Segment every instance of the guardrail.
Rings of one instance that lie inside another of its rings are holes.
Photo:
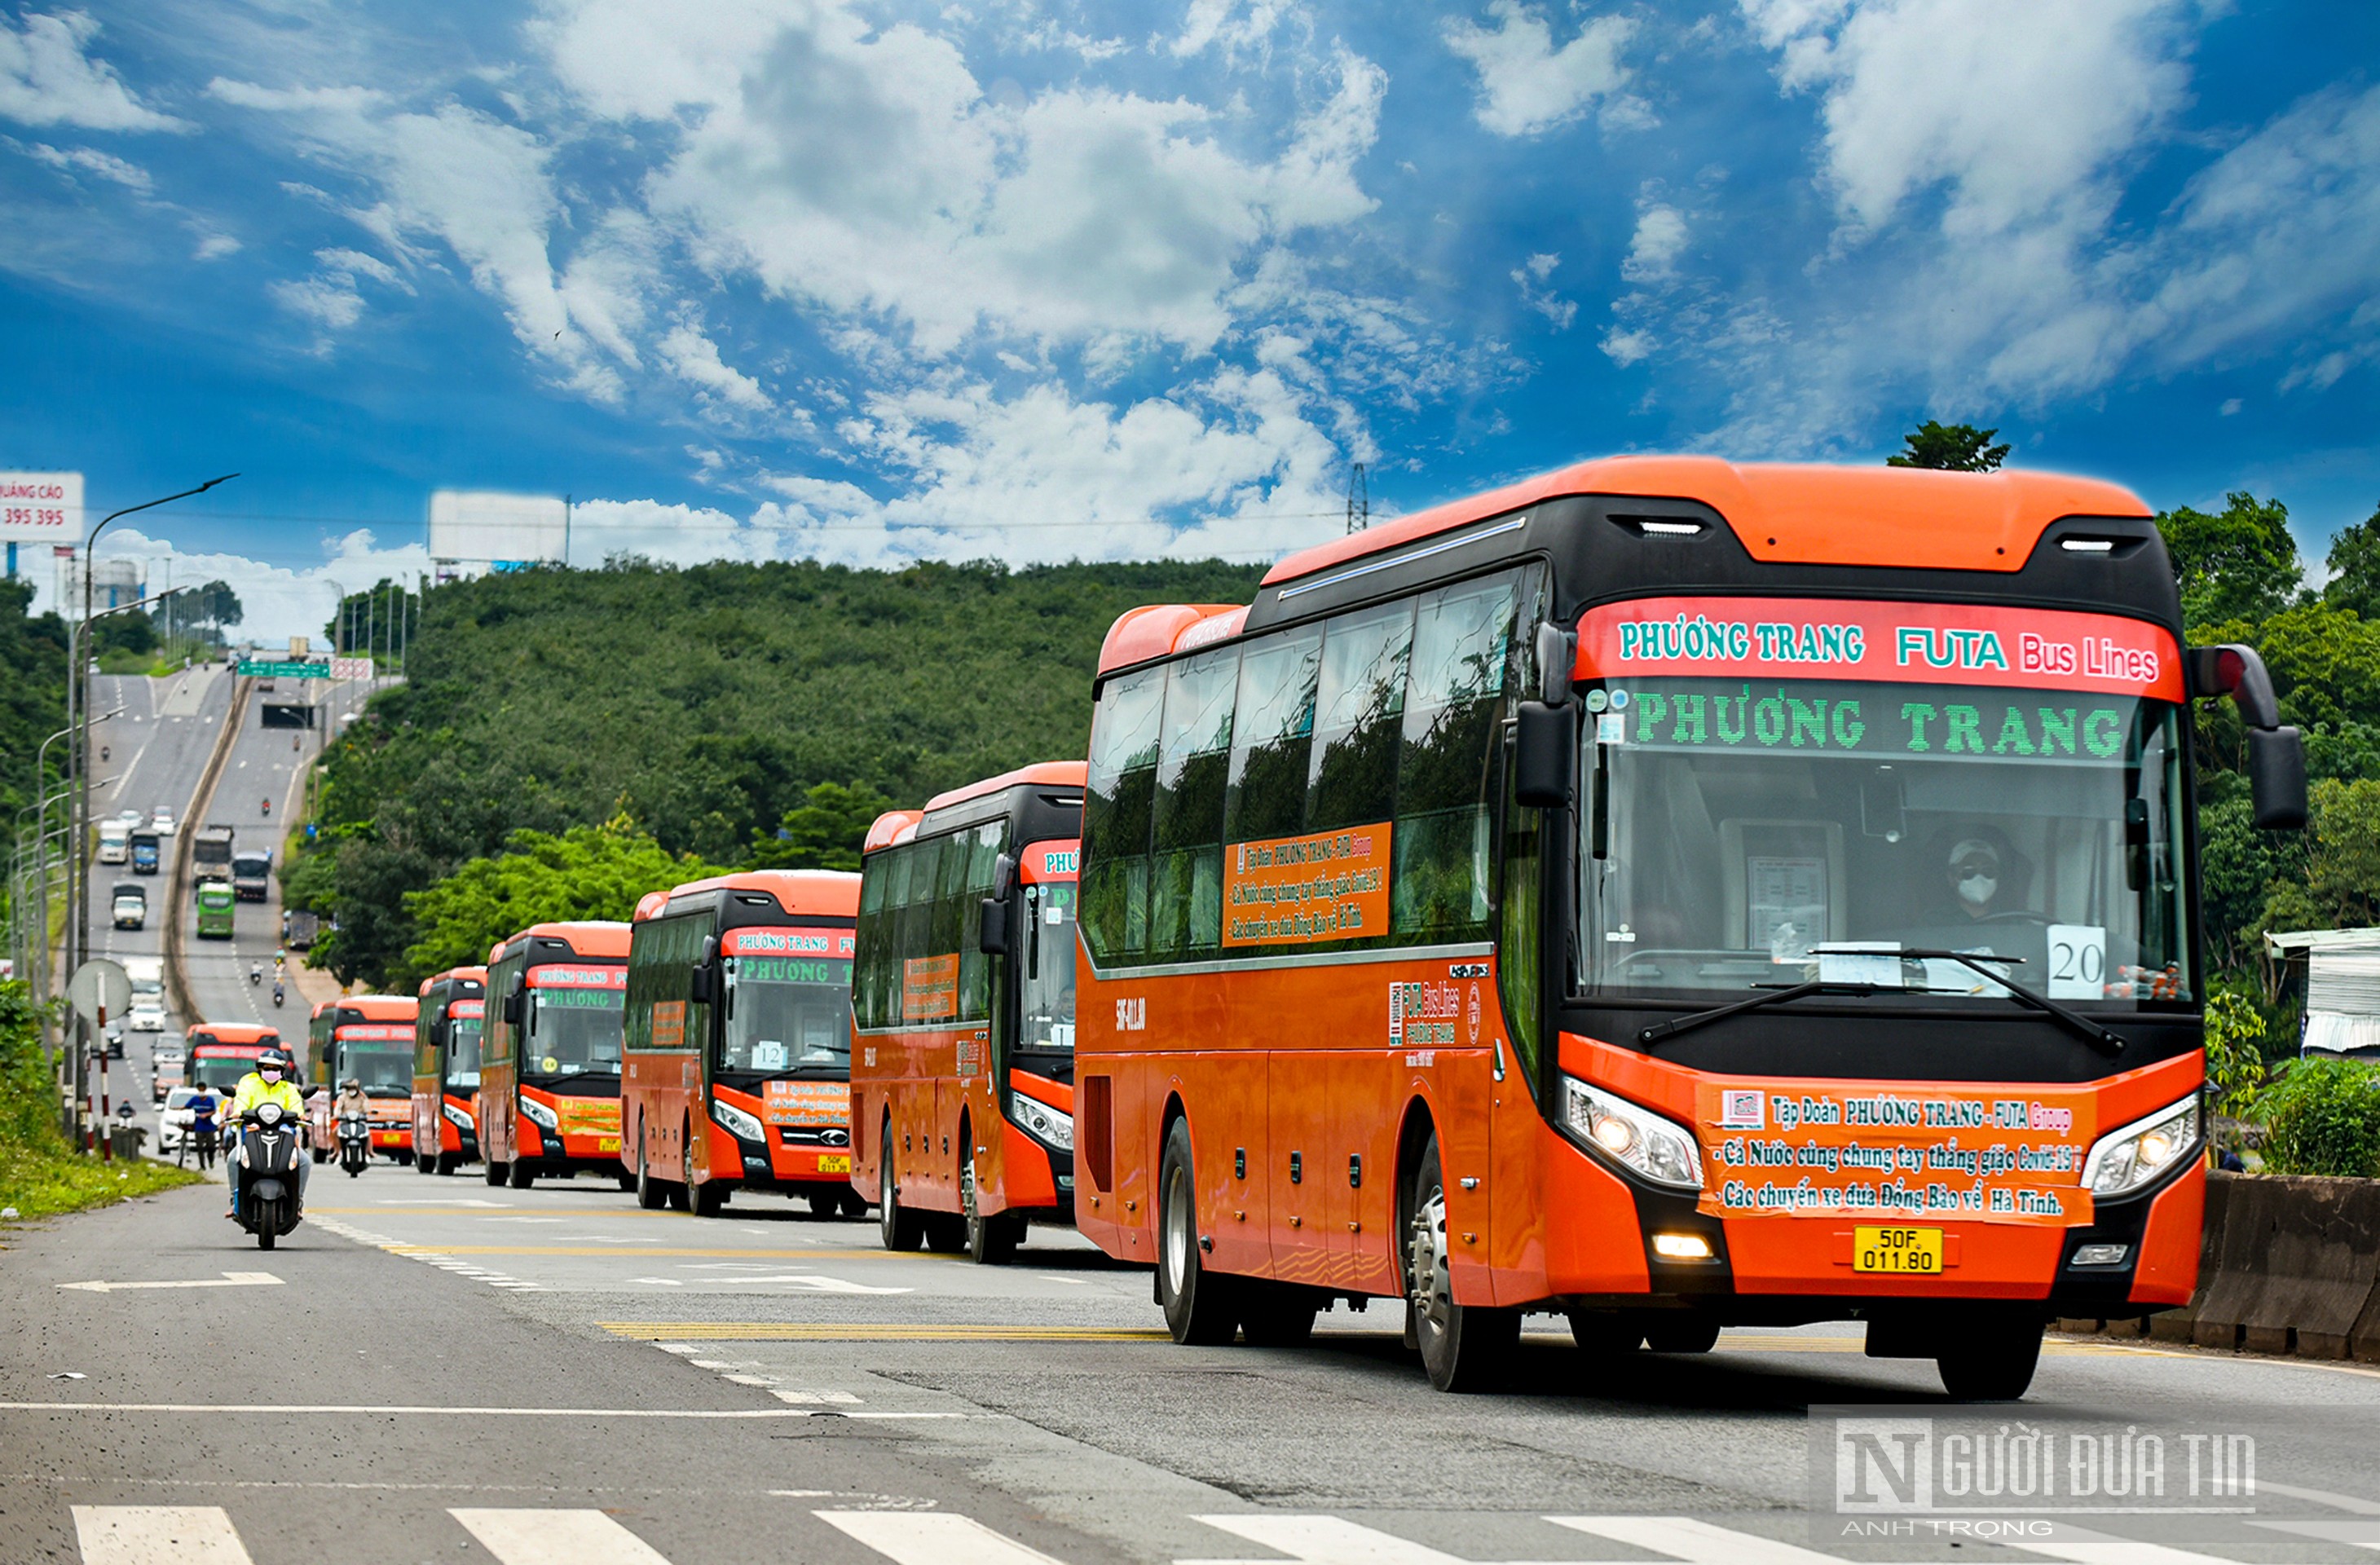
[[[2143,1317],[2059,1320],[2060,1330],[2193,1344],[2204,1348],[2380,1363],[2380,1180],[2210,1173],[2198,1287],[2189,1306]]]
[[[235,676],[234,692],[227,715],[182,823],[175,832],[176,847],[167,884],[168,915],[164,923],[163,946],[166,990],[185,1029],[205,1020],[197,1008],[184,968],[185,925],[189,893],[188,879],[195,835],[212,807],[213,795],[245,721],[253,681]]]

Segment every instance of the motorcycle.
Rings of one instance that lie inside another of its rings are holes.
[[[273,990],[273,1003],[275,1008],[280,1008],[284,1005],[285,998],[285,992],[284,986],[276,982]]]
[[[269,796],[262,799],[261,807],[262,814],[269,817],[271,810],[271,801]]]
[[[337,1130],[340,1166],[352,1179],[362,1172],[370,1159],[370,1134],[368,1118],[360,1112],[349,1112],[340,1115]]]
[[[260,1249],[272,1250],[280,1236],[293,1231],[301,1219],[298,1155],[299,1139],[299,1122],[277,1103],[266,1102],[243,1116],[231,1155],[236,1161],[237,1212],[241,1228],[255,1235]]]
[[[250,977],[252,987],[260,985],[261,981],[262,972],[261,964],[252,964]]]

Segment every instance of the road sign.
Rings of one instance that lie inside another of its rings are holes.
[[[84,476],[78,472],[41,472],[0,471],[0,539],[11,543],[39,541],[79,543],[83,531]]]
[[[374,673],[374,661],[368,657],[354,658],[337,657],[331,660],[330,677],[335,680],[369,679]]]
[[[273,679],[288,678],[298,679],[333,677],[331,666],[327,662],[311,661],[302,661],[243,660],[236,666],[240,676]]]
[[[131,1004],[131,984],[126,969],[116,962],[101,957],[86,961],[74,973],[68,986],[68,998],[73,1008],[97,1027],[103,1024],[103,1014],[120,1018]]]

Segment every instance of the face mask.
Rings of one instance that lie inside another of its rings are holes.
[[[1997,891],[1997,879],[1977,877],[1961,879],[1958,886],[1959,896],[1967,903],[1979,906],[1989,902]]]
[[[281,1073],[276,1070],[265,1070],[259,1073],[260,1076],[266,1085],[278,1085],[281,1079]]]

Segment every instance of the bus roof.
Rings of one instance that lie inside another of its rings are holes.
[[[629,952],[631,925],[625,922],[588,920],[543,922],[528,927],[496,942],[489,951],[488,964],[492,967],[521,941],[536,937],[565,942],[573,958],[625,961]]]
[[[929,813],[1016,786],[1040,784],[1083,789],[1087,784],[1087,763],[1082,760],[1062,760],[1032,764],[933,796],[925,807]]]
[[[186,1040],[192,1047],[204,1043],[253,1046],[268,1042],[277,1044],[281,1042],[280,1033],[273,1027],[251,1025],[225,1023],[199,1023],[187,1029]]]
[[[340,1001],[336,999],[316,1003],[309,1013],[310,1021],[322,1019],[326,1013],[334,1012]]]
[[[905,839],[905,834],[913,834],[915,827],[923,819],[924,810],[908,809],[888,811],[879,816],[871,825],[864,843],[863,853],[872,853]]]
[[[672,900],[715,891],[760,892],[771,895],[788,915],[852,917],[856,916],[860,876],[845,871],[763,869],[739,872],[689,882],[673,888],[658,906],[650,896],[640,901],[637,916],[639,921],[653,916]]]
[[[339,1010],[354,1010],[365,1021],[414,1021],[419,1001],[414,997],[392,995],[358,995],[343,997],[330,1003]]]
[[[2100,480],[2034,472],[1961,473],[1915,468],[1783,464],[1734,464],[1714,456],[1613,456],[1582,462],[1506,488],[1447,503],[1287,556],[1273,565],[1262,584],[1274,585],[1556,497],[1586,493],[1697,501],[1718,512],[1753,558],[1762,562],[2018,571],[2049,524],[2068,516],[2149,516],[2150,507],[2123,487]]]
[[[484,988],[487,973],[486,966],[457,966],[432,975],[421,981],[418,993],[422,998],[429,997],[434,986],[453,980],[478,982]]]

